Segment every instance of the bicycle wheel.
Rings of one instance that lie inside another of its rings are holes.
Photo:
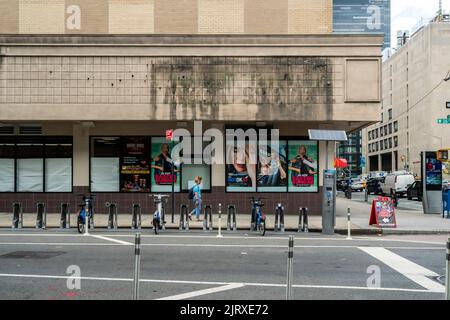
[[[81,216],[78,216],[77,221],[77,227],[78,231],[80,234],[84,233],[84,224]]]
[[[262,220],[259,225],[259,227],[258,225],[259,231],[261,236],[264,236],[266,231],[266,224],[265,220]]]
[[[153,227],[155,234],[158,234],[159,230],[159,223],[158,219],[154,218],[153,221]]]

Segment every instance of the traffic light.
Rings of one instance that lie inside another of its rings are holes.
[[[438,161],[443,162],[449,162],[449,153],[450,149],[442,149],[437,151],[437,157],[436,157]]]

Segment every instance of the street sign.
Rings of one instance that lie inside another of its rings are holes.
[[[440,124],[450,124],[450,115],[449,117],[445,119],[446,118],[437,119],[437,123]]]
[[[370,217],[369,225],[375,225],[378,227],[386,227],[395,228],[397,227],[395,211],[394,202],[393,200],[387,197],[379,197],[373,200]]]

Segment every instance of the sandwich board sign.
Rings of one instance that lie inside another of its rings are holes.
[[[369,225],[375,225],[382,228],[396,228],[397,226],[395,211],[394,201],[387,197],[379,197],[373,200],[372,205],[370,217]]]

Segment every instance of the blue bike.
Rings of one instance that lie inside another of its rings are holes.
[[[262,201],[263,198],[254,199],[256,198],[252,197],[251,199],[252,203],[252,222],[254,222],[255,223],[254,228],[255,231],[259,231],[260,235],[264,237],[266,230],[266,216],[264,212],[262,210],[263,205],[264,207],[264,203]]]
[[[77,221],[77,228],[79,233],[83,233],[85,232],[86,222],[86,215],[88,218],[88,230],[93,224],[93,219],[94,209],[93,204],[96,196],[95,194],[92,194],[88,195],[79,195],[83,197],[83,204],[79,205],[81,208],[78,214]]]

